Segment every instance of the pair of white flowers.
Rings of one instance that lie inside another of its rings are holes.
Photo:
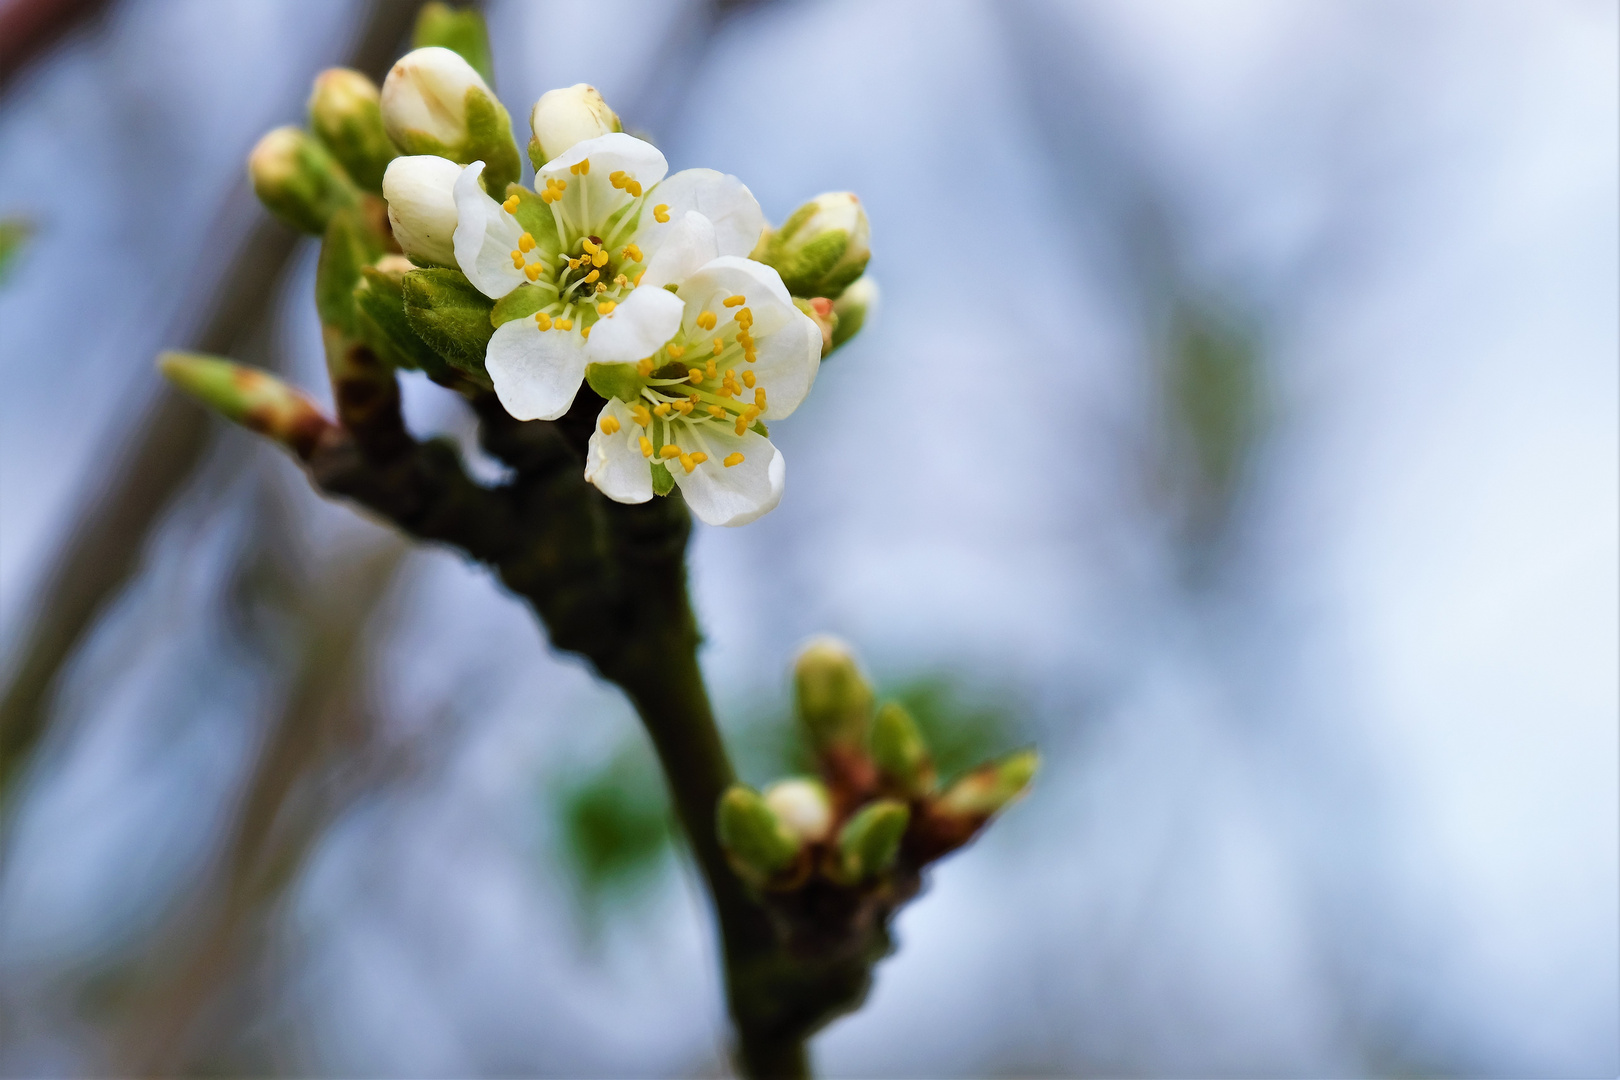
[[[388,167],[382,184],[395,237],[414,262],[457,267],[494,305],[485,365],[501,403],[516,419],[556,419],[568,411],[585,380],[606,399],[588,448],[585,477],[616,502],[638,503],[677,485],[696,516],[712,525],[741,525],[775,508],[782,494],[786,467],[761,423],[790,415],[810,391],[822,354],[822,328],[796,307],[776,269],[748,258],[766,227],[762,209],[742,181],[710,169],[691,169],[667,176],[667,160],[654,146],[617,130],[618,120],[592,88],[582,85],[545,94],[531,113],[537,191],[511,184],[499,202],[483,187],[484,160],[463,166],[435,154],[398,157]],[[391,135],[425,130],[442,145],[457,144],[456,103],[489,91],[475,71],[447,49],[421,49],[400,60],[384,85],[382,108]]]

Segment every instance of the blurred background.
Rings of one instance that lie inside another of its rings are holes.
[[[869,207],[883,310],[823,368],[814,396],[776,435],[791,468],[782,506],[751,528],[697,531],[691,560],[711,685],[745,777],[758,783],[790,767],[785,672],[798,642],[826,630],[855,642],[885,693],[912,702],[954,766],[1025,741],[1048,761],[1034,792],[905,910],[867,1006],[814,1043],[829,1076],[1328,1075],[1613,1076],[1620,1068],[1620,618],[1620,214],[1620,29],[1613,0],[1495,2],[659,0],[596,5],[490,0],[497,87],[519,126],[544,89],[588,80],[672,161],[739,174],[776,221],[820,190],[854,189]],[[312,76],[335,63],[381,72],[402,49],[415,5],[317,0],[0,0],[0,687],[0,1074],[49,1075],[716,1076],[728,1068],[713,936],[696,880],[675,845],[652,758],[623,697],[547,647],[531,617],[482,571],[314,497],[289,459],[167,394],[152,370],[160,347],[194,346],[272,367],[325,394],[312,287],[315,252],[259,209],[245,184],[245,154],[266,128],[300,120]],[[471,417],[450,395],[409,377],[412,426],[467,437]]]

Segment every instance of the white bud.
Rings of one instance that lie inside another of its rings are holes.
[[[538,99],[531,112],[531,128],[538,146],[538,163],[542,164],[558,157],[579,142],[622,130],[619,119],[598,91],[590,84],[580,83],[570,87],[550,90]]]
[[[448,266],[456,266],[453,241],[457,220],[454,186],[463,168],[448,159],[431,155],[397,157],[387,166],[382,184],[394,237],[406,254],[416,261]]]
[[[447,147],[457,147],[466,141],[469,133],[466,106],[467,90],[477,88],[493,100],[494,95],[477,71],[457,53],[443,47],[427,47],[414,50],[397,61],[387,75],[381,91],[381,108],[385,127],[391,140],[409,152],[413,148],[413,135],[425,135]]]
[[[763,794],[765,804],[789,830],[806,842],[820,842],[828,837],[832,824],[832,808],[826,788],[818,781],[805,778],[789,778],[777,782],[766,788]]]
[[[870,226],[862,204],[852,192],[834,192],[821,195],[798,208],[779,229],[766,231],[752,256],[776,268],[793,296],[837,298],[849,284],[861,276],[870,258]]]

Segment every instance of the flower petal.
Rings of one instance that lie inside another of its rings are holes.
[[[688,211],[665,232],[655,253],[650,255],[638,289],[650,287],[656,289],[671,283],[677,284],[718,256],[714,225],[704,216],[694,211]]]
[[[753,521],[776,507],[782,496],[785,479],[785,461],[768,439],[751,430],[739,437],[719,426],[706,426],[702,436],[711,457],[688,473],[676,462],[670,462],[670,471],[693,513],[707,524],[718,526],[739,526]],[[724,465],[725,458],[738,451],[745,456],[742,462],[729,468]]]
[[[484,192],[479,180],[485,166],[481,160],[470,164],[461,171],[454,188],[458,222],[454,234],[454,249],[457,263],[472,284],[491,299],[499,299],[528,280],[523,272],[514,267],[511,252],[517,249],[522,230],[514,218]]]
[[[692,334],[698,314],[705,309],[717,313],[733,311],[724,306],[724,298],[742,294],[755,321],[750,331],[756,343],[756,362],[749,366],[768,393],[767,420],[781,419],[795,411],[812,386],[820,365],[821,335],[816,323],[794,306],[776,271],[764,264],[733,256],[720,256],[686,279],[677,293],[686,303],[687,330]]]
[[[641,503],[650,500],[653,495],[650,464],[639,448],[639,437],[644,430],[636,425],[628,407],[617,399],[608,399],[599,415],[597,425],[588,443],[585,479],[596,486],[612,500],[622,503]],[[610,416],[618,423],[618,430],[611,434],[604,433],[601,422]]]
[[[520,420],[553,420],[567,412],[583,380],[587,359],[585,342],[578,333],[567,331],[540,331],[532,318],[519,318],[496,328],[487,348],[486,367],[500,401],[509,414]]]
[[[753,250],[765,225],[763,211],[749,189],[736,177],[709,169],[686,169],[669,177],[647,199],[648,205],[667,204],[672,222],[677,221],[688,211],[697,211],[714,224],[719,255],[745,256]],[[645,252],[656,250],[664,241],[662,231],[671,227],[659,224],[645,211],[637,241]]]
[[[543,189],[548,178],[568,184],[563,202],[558,205],[575,231],[595,233],[606,220],[633,200],[628,191],[612,186],[611,174],[621,172],[638,183],[645,192],[656,184],[667,174],[667,162],[662,153],[650,144],[621,132],[614,132],[577,143],[541,168],[537,174],[536,188]],[[572,174],[571,167],[586,159],[590,162],[589,171],[582,175]]]
[[[592,328],[587,348],[590,360],[605,363],[630,363],[653,354],[680,329],[685,306],[681,299],[666,289],[640,286],[609,315],[598,319]]]

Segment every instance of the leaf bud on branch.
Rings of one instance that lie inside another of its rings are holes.
[[[384,81],[381,93],[381,116],[390,139],[409,155],[435,155],[464,165],[477,161],[486,162],[481,183],[490,195],[504,199],[506,185],[520,177],[520,161],[512,133],[509,115],[480,74],[459,53],[437,46],[417,49],[397,61]]]
[[[220,358],[190,353],[166,352],[159,357],[159,369],[173,383],[229,419],[278,442],[302,458],[307,458],[323,434],[334,425],[309,398],[268,373]]]
[[[380,90],[371,80],[359,72],[344,68],[331,68],[316,77],[308,107],[311,129],[361,188],[380,193],[384,171],[397,152],[384,129],[380,107]]]
[[[358,189],[329,152],[307,133],[295,127],[288,126],[272,130],[261,138],[249,156],[249,173],[255,192],[268,209],[286,223],[302,231],[318,235],[323,233],[331,217],[337,210],[356,205],[361,197]]]
[[[801,297],[824,297],[835,301],[849,285],[863,274],[870,257],[870,225],[863,206],[852,192],[836,192],[820,195],[797,209],[778,229],[765,231],[751,256],[777,269],[791,294]]]

